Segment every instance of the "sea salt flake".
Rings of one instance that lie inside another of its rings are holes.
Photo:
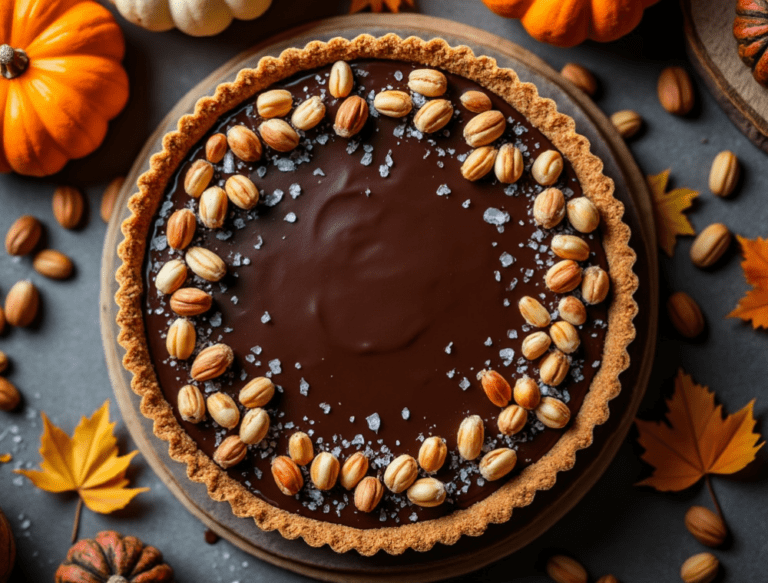
[[[279,359],[274,359],[268,362],[268,364],[271,372],[276,375],[281,373],[282,371],[281,367],[281,363]]]
[[[282,200],[284,193],[281,189],[275,189],[272,193],[265,196],[263,200],[263,204],[268,207],[272,207],[275,206]]]
[[[293,212],[290,212],[284,216],[284,221],[291,223],[295,223],[297,219],[297,215]]]
[[[381,424],[381,420],[378,413],[374,413],[365,418],[366,419],[369,429],[377,433],[380,428]]]
[[[466,209],[468,209],[469,208],[471,203],[470,199],[466,199],[462,204],[462,207]]]
[[[261,317],[261,322],[264,324],[269,323],[267,322],[271,321],[271,317],[269,313],[266,310],[263,315]]]
[[[501,226],[510,220],[510,215],[506,212],[489,206],[483,214],[483,218],[486,223],[497,226]]]
[[[291,197],[295,199],[302,194],[302,190],[300,185],[296,183],[294,183],[289,186],[289,193]]]
[[[372,162],[373,161],[373,157],[372,153],[368,152],[366,152],[362,157],[360,161],[360,164],[365,166],[369,166]]]
[[[300,380],[300,384],[299,391],[300,389],[300,394],[304,396],[308,396],[308,392],[310,387],[309,383],[302,377]]]
[[[393,165],[392,152],[393,151],[389,150],[385,158],[385,162],[386,166],[391,168]]]
[[[317,168],[313,171],[313,175],[318,176],[324,177],[325,175],[325,174],[321,168]]]
[[[262,351],[262,348],[259,346],[257,345],[251,348],[250,347],[250,351],[257,355],[260,355]]]
[[[324,402],[319,404],[319,406],[323,411],[325,415],[329,414],[331,410],[331,406],[327,403]]]
[[[445,351],[447,354],[451,354],[453,345],[453,342],[451,342],[445,347]]]
[[[461,381],[459,382],[459,386],[463,391],[467,390],[470,386],[470,381],[465,377],[463,377]]]
[[[261,249],[262,246],[264,241],[263,242],[263,238],[261,236],[257,236],[256,241],[257,241],[255,245],[254,244],[254,249],[258,249],[257,250]]]
[[[382,178],[387,178],[389,174],[390,170],[389,166],[385,165],[380,165],[379,168],[379,173]]]
[[[446,196],[450,194],[451,193],[451,189],[449,188],[447,184],[441,184],[437,189],[436,193],[440,196]]]
[[[508,366],[511,365],[514,358],[515,352],[512,348],[504,348],[499,351],[499,356],[504,360],[504,366]]]
[[[395,70],[394,76],[397,81],[401,81],[403,79],[403,75],[402,71],[398,70],[396,72]]]
[[[296,167],[296,163],[292,160],[288,158],[279,158],[275,161],[275,165],[279,171],[284,172],[291,172],[295,171]]]
[[[493,344],[492,339],[493,338],[489,337],[485,340],[484,345],[486,346],[490,346]]]
[[[451,379],[457,374],[457,370],[456,369],[452,369],[446,373],[448,378]]]
[[[404,407],[401,413],[402,417],[404,420],[408,420],[410,417],[410,412],[408,408],[406,407],[405,409]]]
[[[500,257],[500,261],[503,267],[505,267],[505,268],[510,266],[515,262],[515,258],[513,256],[506,252],[504,252]]]

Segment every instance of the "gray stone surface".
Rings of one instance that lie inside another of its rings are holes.
[[[69,254],[78,266],[75,277],[69,282],[50,282],[35,274],[27,257],[17,261],[0,252],[0,298],[18,279],[31,278],[41,289],[43,312],[39,324],[28,330],[12,330],[0,338],[0,347],[14,361],[8,377],[25,393],[24,407],[15,414],[0,413],[0,452],[12,451],[14,462],[0,467],[0,505],[9,518],[18,541],[18,566],[12,581],[49,582],[68,547],[77,497],[39,492],[10,470],[37,465],[42,410],[67,431],[108,398],[117,414],[102,353],[98,318],[99,264],[105,227],[98,215],[100,193],[110,178],[127,171],[146,138],[175,102],[206,75],[239,52],[281,30],[315,19],[345,13],[347,2],[277,1],[262,20],[235,24],[216,38],[194,39],[176,32],[150,33],[120,20],[127,39],[126,65],[131,81],[130,105],[111,126],[106,142],[93,156],[69,164],[60,175],[45,179],[0,175],[0,234],[21,214],[36,214],[46,225],[48,244]],[[618,42],[603,45],[590,43],[568,50],[541,45],[529,38],[518,23],[491,15],[479,1],[417,0],[419,11],[474,25],[508,38],[541,56],[558,70],[567,61],[581,62],[594,70],[603,85],[596,102],[608,113],[625,108],[636,109],[647,121],[646,130],[630,144],[643,172],[650,174],[672,167],[672,186],[688,186],[703,192],[689,216],[697,229],[720,220],[745,237],[766,236],[768,176],[762,169],[766,157],[735,129],[697,79],[698,105],[693,115],[682,120],[664,113],[654,95],[659,70],[671,63],[687,66],[677,5],[666,1],[648,11],[639,29]],[[633,432],[598,485],[557,525],[523,552],[525,560],[503,560],[461,580],[470,581],[543,581],[541,558],[552,551],[565,551],[579,558],[595,578],[611,571],[622,581],[646,583],[677,580],[680,565],[686,557],[704,550],[685,530],[682,517],[691,504],[711,505],[706,489],[700,484],[680,494],[664,494],[632,485],[645,473]],[[715,390],[730,413],[757,397],[758,430],[764,426],[768,367],[766,334],[734,319],[723,319],[746,290],[736,247],[713,271],[698,271],[687,258],[690,239],[682,238],[673,258],[661,258],[661,300],[672,290],[684,289],[701,304],[708,322],[707,336],[700,342],[681,342],[662,317],[656,363],[641,415],[657,418],[678,366]],[[223,540],[210,547],[203,540],[204,527],[175,500],[139,456],[129,474],[134,485],[150,487],[123,511],[105,517],[84,510],[80,536],[91,536],[102,529],[114,529],[140,537],[162,549],[180,581],[239,582],[295,582],[303,578],[251,558]],[[726,581],[765,582],[768,516],[765,449],[754,464],[736,476],[712,480],[734,535],[731,543],[717,553],[724,567]],[[86,190],[90,203],[89,221],[82,230],[69,232],[58,227],[52,216],[49,197],[57,183],[72,183]],[[744,179],[732,200],[719,200],[707,192],[708,167],[717,151],[731,148],[744,163]],[[120,421],[116,428],[122,452],[134,448]]]

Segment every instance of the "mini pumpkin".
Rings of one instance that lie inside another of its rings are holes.
[[[733,26],[733,32],[738,44],[738,54],[742,61],[752,69],[753,76],[761,85],[768,85],[768,56],[766,52],[768,45],[768,2],[764,0],[736,0],[736,16]]]
[[[173,581],[173,569],[163,562],[161,552],[154,547],[146,545],[136,537],[122,535],[114,531],[102,531],[93,539],[83,539],[74,544],[67,553],[67,558],[58,568],[55,575],[55,583],[157,583]]]
[[[15,541],[8,521],[0,508],[0,583],[6,583],[9,579],[14,566],[16,553]]]
[[[135,24],[152,31],[165,31],[175,27],[192,36],[209,36],[217,34],[227,28],[233,19],[252,20],[262,15],[271,4],[271,0],[111,0],[123,17]]]
[[[519,19],[529,34],[540,41],[563,47],[570,47],[578,44],[589,38],[601,42],[613,41],[627,34],[639,24],[644,10],[659,0],[482,0],[490,10],[504,17]]]
[[[128,78],[120,63],[124,53],[124,42],[121,30],[108,10],[92,0],[8,0],[0,15],[0,72],[0,134],[2,141],[0,152],[0,172],[15,171],[22,174],[40,176],[54,173],[61,169],[68,160],[85,156],[97,148],[106,135],[108,121],[117,115],[126,104],[128,96]]]

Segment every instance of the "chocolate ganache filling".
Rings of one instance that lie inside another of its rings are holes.
[[[271,419],[270,433],[227,473],[255,495],[285,511],[360,528],[376,528],[437,518],[482,500],[547,453],[565,430],[546,429],[531,412],[524,430],[506,437],[496,429],[500,408],[488,401],[476,373],[491,367],[511,382],[525,375],[538,379],[539,360],[527,361],[521,354],[522,339],[536,329],[526,323],[516,305],[524,295],[539,299],[555,319],[560,295],[547,289],[543,274],[558,260],[549,247],[555,234],[577,234],[589,244],[591,254],[583,264],[608,268],[598,232],[581,236],[565,221],[551,230],[538,227],[532,217],[533,198],[544,189],[529,174],[536,155],[554,146],[508,103],[485,91],[507,120],[506,132],[495,144],[512,143],[522,151],[526,170],[515,185],[500,184],[491,173],[475,183],[463,178],[459,168],[471,150],[462,136],[463,127],[474,115],[462,107],[458,98],[467,90],[484,90],[474,82],[448,73],[448,98],[455,107],[454,117],[443,131],[424,136],[413,127],[413,113],[399,120],[376,113],[372,97],[386,88],[409,92],[406,79],[414,64],[363,60],[351,63],[356,82],[353,92],[368,100],[371,114],[362,132],[348,140],[335,135],[332,123],[342,99],[332,99],[327,89],[330,67],[297,75],[270,87],[290,90],[295,106],[311,96],[321,96],[327,107],[325,122],[302,134],[299,146],[286,155],[267,148],[258,163],[243,163],[229,151],[215,169],[211,185],[222,186],[232,174],[246,174],[260,189],[260,203],[249,211],[230,206],[223,228],[207,229],[199,221],[192,245],[209,249],[226,261],[228,273],[219,283],[208,283],[190,272],[185,285],[206,290],[214,296],[212,309],[191,319],[198,333],[195,352],[221,342],[233,348],[236,361],[224,376],[198,384],[190,379],[191,362],[169,358],[165,343],[168,327],[177,318],[153,281],[162,264],[185,253],[169,248],[165,239],[167,217],[179,207],[197,212],[197,202],[185,193],[182,180],[193,161],[205,158],[205,139],[195,146],[179,169],[157,214],[146,257],[144,306],[147,339],[160,386],[185,431],[209,457],[225,437],[238,431],[218,426],[209,416],[197,425],[180,419],[176,397],[181,386],[195,383],[206,396],[220,390],[234,397],[251,378],[269,376],[279,389],[266,408]],[[371,459],[368,474],[381,477],[389,462],[402,453],[416,457],[424,438],[435,435],[445,438],[449,457],[434,477],[446,484],[447,501],[436,508],[422,508],[387,490],[376,510],[368,515],[355,509],[352,493],[338,484],[328,492],[315,489],[304,467],[305,485],[296,497],[281,494],[270,473],[271,459],[287,453],[289,437],[298,430],[311,435],[316,453],[329,450],[342,462],[359,450]],[[568,377],[556,388],[539,383],[543,394],[562,399],[575,416],[601,363],[608,307],[604,304],[587,307],[587,322],[578,328],[581,345],[572,355]],[[500,447],[514,447],[519,458],[513,473],[491,483],[479,475],[478,460],[461,460],[456,449],[457,428],[467,415],[480,415],[485,425],[484,452]],[[253,98],[218,120],[208,135],[242,124],[256,131],[261,121]],[[557,184],[568,200],[582,193],[568,160]],[[426,98],[412,92],[415,112]]]

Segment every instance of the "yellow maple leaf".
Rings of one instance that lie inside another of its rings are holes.
[[[768,240],[759,238],[752,240],[737,236],[742,248],[744,256],[742,267],[747,282],[754,287],[739,302],[737,306],[727,317],[740,318],[745,321],[751,321],[754,328],[768,328]]]
[[[13,460],[12,459],[12,455],[9,453],[5,453],[7,454],[0,454],[0,463],[8,463]]]
[[[659,174],[647,177],[652,196],[654,218],[656,226],[658,244],[671,258],[673,254],[677,235],[695,235],[695,231],[683,212],[691,206],[694,200],[700,193],[689,188],[679,188],[666,192],[670,172],[668,168]]]
[[[412,7],[414,6],[413,0],[352,0],[350,9],[350,13],[356,13],[370,6],[371,12],[382,12],[385,5],[392,13],[399,13],[400,6],[403,2]]]
[[[704,386],[696,384],[691,377],[680,370],[675,380],[675,391],[668,401],[667,423],[636,420],[639,433],[638,441],[645,450],[641,458],[654,467],[653,474],[637,485],[648,485],[660,491],[680,491],[694,484],[709,474],[730,474],[740,470],[755,459],[756,453],[765,443],[758,443],[761,436],[753,431],[756,422],[753,416],[754,400],[736,413],[723,418],[722,405],[715,406],[714,394]]]

